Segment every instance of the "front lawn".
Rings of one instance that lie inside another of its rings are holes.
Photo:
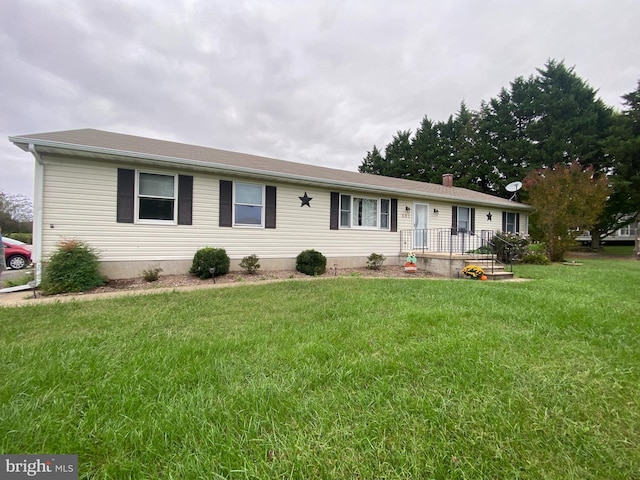
[[[640,298],[640,261],[584,260],[582,266],[516,266],[517,275],[533,279],[525,282],[335,278],[123,298],[0,309],[0,453],[78,453],[81,479],[262,479],[285,478],[393,479],[398,478],[443,479],[635,479],[640,471]]]

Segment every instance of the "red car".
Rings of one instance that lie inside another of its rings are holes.
[[[31,264],[31,246],[22,242],[5,237],[2,237],[2,241],[4,248],[5,259],[7,267],[18,270],[26,267]]]

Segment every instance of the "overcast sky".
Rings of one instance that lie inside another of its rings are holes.
[[[416,129],[425,114],[434,120],[446,120],[464,102],[474,110],[517,77],[532,75],[550,59],[562,60],[591,85],[608,105],[621,109],[620,96],[634,90],[640,77],[640,0],[452,0],[380,1],[316,0],[0,0],[0,191],[33,197],[33,158],[10,143],[7,136],[82,128],[97,128],[355,171],[374,144],[383,149],[398,130]]]

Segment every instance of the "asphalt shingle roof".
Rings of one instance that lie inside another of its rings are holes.
[[[221,170],[283,178],[288,177],[297,181],[313,183],[342,185],[357,189],[386,191],[427,198],[440,198],[477,204],[499,205],[505,208],[517,210],[529,209],[529,207],[519,203],[467,189],[456,187],[447,187],[443,185],[362,173],[288,161],[248,154],[161,140],[91,129],[72,130],[13,136],[8,139],[26,152],[32,143],[38,150],[49,151],[75,152],[100,156],[152,159],[168,163],[187,164],[205,169]]]

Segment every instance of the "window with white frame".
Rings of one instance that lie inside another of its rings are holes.
[[[177,186],[176,176],[172,175],[138,172],[138,220],[142,221],[157,222],[175,222],[176,216],[176,208]]]
[[[625,226],[618,230],[617,234],[618,236],[629,237],[635,237],[636,231],[635,225],[634,224],[630,224]]]
[[[340,195],[340,228],[365,228],[372,229],[377,228],[387,230],[390,228],[390,200],[386,199],[359,197],[353,197],[349,195]]]
[[[390,213],[390,203],[389,199],[380,199],[380,229],[389,229],[390,221],[389,223]]]
[[[340,195],[340,227],[347,228],[351,227],[351,195]]]
[[[517,234],[520,232],[519,217],[519,213],[511,212],[503,212],[503,223],[502,230],[506,233]]]
[[[458,231],[462,232],[466,232],[471,230],[471,226],[470,221],[471,217],[470,208],[466,207],[457,207],[457,225]]]
[[[375,228],[378,224],[378,199],[354,197],[352,203],[353,207],[352,224],[355,227],[364,227]]]
[[[234,190],[234,225],[259,226],[263,226],[264,222],[264,186],[262,185],[240,183],[236,183]]]

